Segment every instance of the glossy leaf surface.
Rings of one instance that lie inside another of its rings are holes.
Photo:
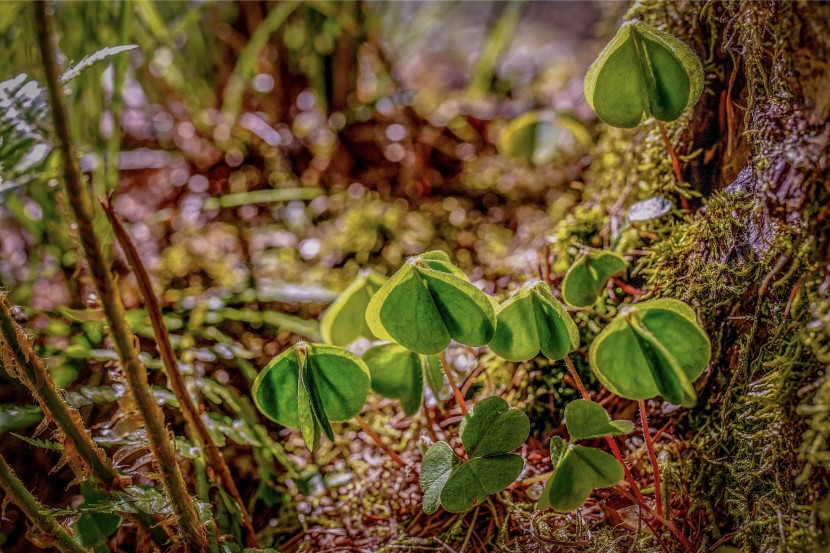
[[[404,412],[410,417],[418,411],[423,399],[424,385],[429,385],[436,395],[440,392],[443,381],[443,374],[440,359],[436,356],[422,356],[398,344],[388,343],[374,346],[368,349],[362,357],[370,371],[372,389],[382,396],[400,400]]]
[[[529,421],[526,415],[517,409],[509,407],[506,401],[494,395],[485,399],[474,406],[463,419],[460,430],[462,440],[469,459],[465,461],[455,455],[449,445],[444,442],[435,443],[425,454],[421,470],[420,483],[424,496],[423,509],[428,514],[434,513],[440,505],[450,512],[464,512],[475,504],[504,489],[516,479],[525,465],[521,456],[510,452],[519,447],[527,439],[529,432]]]
[[[681,40],[640,21],[632,21],[623,25],[588,70],[584,84],[585,97],[600,119],[610,125],[622,128],[633,128],[652,116],[661,121],[672,121],[697,102],[702,92],[704,77],[702,64],[693,50]]]
[[[672,403],[690,407],[696,403],[696,394],[692,384],[702,373],[709,362],[711,354],[711,346],[707,335],[697,323],[694,311],[684,303],[673,299],[658,299],[624,307],[611,323],[595,338],[589,350],[589,363],[596,376],[605,387],[616,394],[629,399],[646,399],[660,395]]]
[[[553,474],[547,483],[537,504],[538,509],[550,507],[559,512],[570,512],[582,506],[594,488],[612,487],[624,478],[623,466],[611,455],[603,451],[579,445],[567,444],[560,436],[555,436],[551,443],[551,451],[555,464]]]
[[[568,432],[572,440],[586,439],[627,434],[634,430],[634,424],[629,420],[613,420],[603,407],[594,401],[578,399],[571,402],[565,407],[565,420]]]
[[[367,398],[370,382],[369,370],[363,361],[352,353],[337,347],[299,342],[274,358],[260,373],[255,380],[252,389],[252,395],[259,410],[270,419],[284,426],[300,430],[307,445],[313,450],[318,444],[321,432],[332,438],[331,422],[343,422],[359,414]]]
[[[366,309],[371,298],[386,281],[386,277],[370,270],[362,271],[358,276],[334,302],[326,311],[322,317],[320,329],[322,338],[325,343],[343,347],[350,344],[359,338],[363,337],[373,340],[378,338],[370,330],[366,321]]]
[[[459,274],[460,270],[450,264],[445,255],[430,252],[421,256],[410,258],[380,289],[372,298],[367,309],[367,322],[372,332],[380,338],[395,342],[417,353],[428,355],[441,352],[454,340],[465,345],[478,346],[487,344],[492,338],[495,328],[495,309],[490,298]]]
[[[525,361],[534,357],[540,352],[550,359],[559,360],[579,346],[579,336],[577,327],[563,306],[553,297],[547,284],[541,281],[531,281],[518,290],[497,309],[496,314],[497,321],[495,334],[489,346],[496,354],[505,359],[516,362]]]
[[[622,256],[612,252],[591,249],[577,259],[568,271],[562,283],[562,297],[567,304],[576,307],[590,307],[596,302],[608,280],[612,277],[626,270],[628,264]]]

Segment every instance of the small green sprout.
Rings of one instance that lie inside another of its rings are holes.
[[[320,328],[323,341],[328,344],[344,347],[363,337],[372,340],[378,339],[367,326],[365,315],[367,307],[371,298],[382,286],[387,281],[386,277],[372,270],[361,270],[358,276],[332,304],[323,315]]]
[[[539,509],[550,507],[559,512],[568,512],[579,508],[585,501],[593,489],[613,486],[625,477],[623,467],[613,456],[603,451],[581,445],[569,444],[560,437],[556,436],[551,440],[550,449],[554,470],[544,489],[537,505]],[[587,400],[577,400],[568,404],[565,411],[565,422],[572,441],[576,440],[620,435],[630,433],[634,427],[633,422],[622,420],[612,420],[606,411],[597,403]]]
[[[611,126],[623,128],[634,128],[651,116],[660,121],[674,121],[687,109],[696,103],[702,93],[704,77],[702,64],[693,50],[679,39],[642,22],[634,21],[623,24],[616,34],[588,70],[584,84],[585,97],[600,119]]]
[[[455,455],[451,447],[445,442],[437,442],[425,453],[420,474],[420,485],[424,494],[423,511],[430,515],[438,510],[439,505],[449,512],[464,512],[475,504],[504,489],[516,479],[523,469],[524,461],[521,456],[510,452],[521,446],[529,435],[530,420],[522,411],[510,407],[504,399],[493,395],[476,404],[463,419],[460,426],[460,436],[469,460],[464,460]]]
[[[569,269],[562,283],[562,297],[567,304],[576,307],[588,307],[594,305],[601,294],[608,280],[614,276],[624,272],[629,266],[623,257],[615,253],[602,250],[588,249]]]
[[[418,354],[402,346],[392,343],[383,343],[370,348],[361,356],[371,372],[371,385],[373,390],[384,397],[399,399],[404,412],[409,416],[414,415],[418,410],[423,399],[425,383],[437,397],[443,386],[443,374],[440,359],[435,355],[427,356]]]
[[[334,346],[299,342],[275,357],[260,373],[254,381],[251,392],[257,407],[268,418],[284,426],[300,430],[309,449],[314,450],[319,443],[321,432],[333,441],[333,433],[330,422],[344,422],[359,414],[367,398],[370,385],[370,373],[365,363],[352,353]]]
[[[560,360],[579,346],[579,335],[577,327],[565,309],[553,296],[547,284],[539,280],[528,282],[509,297],[496,311],[497,324],[494,336],[489,346],[496,354],[505,359],[516,362],[525,361],[534,357],[540,352],[551,360]]]
[[[380,289],[372,298],[366,311],[366,320],[371,331],[382,339],[396,342],[405,347],[420,354],[429,355],[441,352],[454,340],[462,344],[473,346],[484,346],[492,339],[495,329],[495,316],[494,301],[471,283],[460,269],[451,264],[447,255],[442,252],[430,252],[410,258]]]
[[[552,112],[528,112],[512,120],[502,129],[498,137],[498,145],[499,153],[508,157],[525,160],[537,165],[546,163],[552,160],[556,152],[558,139],[559,129]]]
[[[711,346],[707,335],[697,323],[695,313],[688,305],[677,300],[665,298],[623,307],[613,321],[604,328],[589,347],[589,364],[600,382],[610,391],[625,398],[637,400],[651,398],[659,394],[672,403],[692,408],[696,402],[696,394],[692,382],[699,377],[709,362],[711,354]]]

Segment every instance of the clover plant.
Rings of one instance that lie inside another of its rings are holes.
[[[601,450],[565,442],[560,436],[554,436],[549,447],[554,470],[543,491],[537,505],[539,509],[550,507],[559,512],[568,512],[578,508],[584,503],[593,489],[613,486],[624,478],[623,466],[611,455]],[[630,433],[635,426],[630,421],[620,420],[612,421],[607,412],[597,403],[586,400],[577,400],[568,404],[565,411],[565,421],[571,440],[576,440],[620,435]]]
[[[518,117],[509,122],[501,131],[498,137],[498,145],[499,153],[509,157],[526,160],[538,165],[551,161],[555,154],[559,129],[552,112],[529,112]]]
[[[495,314],[494,301],[471,283],[461,271],[450,263],[448,256],[442,252],[429,252],[422,255],[410,258],[378,291],[369,302],[366,314],[367,325],[375,335],[383,339],[396,342],[413,351],[426,355],[442,352],[454,340],[464,345],[481,346],[486,344],[492,339],[495,329]]]
[[[696,394],[691,382],[699,377],[709,362],[711,354],[711,346],[707,335],[697,323],[695,313],[687,304],[674,299],[663,298],[623,307],[613,321],[604,328],[589,347],[589,364],[600,382],[609,390],[625,398],[638,400],[651,398],[659,394],[671,403],[691,407],[696,404]]]
[[[427,356],[421,355],[395,343],[386,343],[373,346],[363,353],[362,358],[370,370],[372,389],[382,396],[400,400],[404,412],[409,416],[414,415],[418,410],[423,399],[425,383],[438,397],[443,386],[443,375],[441,363],[438,357],[433,355]]]
[[[367,325],[365,315],[368,304],[371,298],[381,287],[387,281],[386,277],[372,270],[362,270],[357,277],[331,305],[322,316],[320,329],[322,338],[325,343],[343,347],[362,337],[372,340],[377,339]]]
[[[565,309],[553,296],[548,285],[541,281],[536,280],[528,282],[511,295],[496,311],[497,324],[494,337],[488,346],[499,356],[510,361],[525,361],[534,357],[540,352],[551,360],[560,360],[579,346],[579,335],[577,327]]]
[[[473,505],[506,488],[516,479],[523,469],[524,461],[521,455],[509,453],[522,445],[529,435],[530,420],[522,411],[510,407],[504,399],[494,396],[478,402],[463,419],[460,426],[460,437],[467,455],[466,460],[457,456],[447,442],[438,442],[432,445],[424,456],[420,476],[420,486],[424,494],[423,509],[426,514],[435,513],[440,505],[450,512],[462,512],[470,509]]]
[[[319,443],[321,433],[333,440],[333,433],[330,422],[344,422],[359,414],[366,400],[370,385],[370,372],[363,360],[350,352],[335,346],[299,342],[275,357],[259,374],[253,384],[251,393],[258,409],[270,419],[286,427],[300,429],[303,438],[309,449],[314,450]]]
[[[622,128],[636,127],[649,117],[662,121],[674,121],[688,108],[695,104],[702,93],[704,77],[702,64],[693,50],[680,40],[641,21],[632,21],[624,24],[590,67],[584,82],[585,97],[600,119],[610,125]]]
[[[564,278],[561,288],[564,301],[568,304],[575,307],[588,307],[593,305],[601,294],[608,280],[626,270],[628,265],[623,257],[615,253],[601,250],[589,249],[580,256],[569,269]]]

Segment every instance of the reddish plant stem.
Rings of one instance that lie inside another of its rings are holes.
[[[429,408],[425,400],[422,403],[423,410],[427,421],[427,431],[431,440],[432,438],[433,442],[440,441],[434,427],[435,422],[434,421]]]
[[[656,120],[660,133],[670,157],[674,174],[678,184],[683,182],[682,172],[679,159],[674,149],[669,140],[663,121]],[[681,205],[683,209],[688,210],[689,208],[688,202],[682,194],[679,194]]]
[[[101,200],[102,207],[114,231],[116,238],[124,253],[135,277],[154,331],[158,351],[164,364],[171,388],[179,402],[182,414],[189,433],[201,446],[213,470],[214,479],[237,504],[243,520],[243,534],[247,547],[257,547],[256,535],[249,514],[229,468],[224,459],[221,452],[214,442],[201,416],[200,409],[195,405],[188,392],[184,378],[179,370],[177,358],[170,341],[170,337],[163,321],[161,306],[153,290],[150,277],[131,238],[107,197]]]
[[[612,437],[607,436],[606,440],[614,456],[623,467],[626,480],[631,487],[635,495],[642,501],[643,497],[629,469],[627,464],[624,460],[618,446]],[[591,400],[590,396],[583,384],[570,357],[566,356],[564,360],[569,372],[575,383],[577,389],[585,400]]]
[[[619,493],[635,503],[645,511],[649,515],[667,528],[681,543],[685,551],[689,552],[693,551],[693,546],[689,540],[674,524],[657,513],[643,501],[633,496],[626,490],[618,485],[613,488]]]
[[[637,297],[645,295],[645,292],[626,283],[617,277],[612,277],[613,284],[619,287],[627,294],[631,296]]]
[[[661,480],[658,462],[654,449],[646,414],[646,406],[644,400],[639,400],[639,406],[641,422],[644,439],[649,455],[654,476],[655,498],[657,513],[663,517],[663,506],[662,499]]]
[[[68,114],[59,77],[59,69],[52,41],[55,35],[52,26],[53,8],[51,3],[37,1],[34,6],[38,44],[42,59],[54,127],[58,140],[64,172],[64,183],[77,225],[78,236],[109,327],[109,332],[119,356],[130,394],[135,401],[137,410],[144,424],[152,456],[160,473],[162,486],[169,499],[172,510],[176,516],[184,547],[193,552],[206,552],[210,550],[205,529],[195,505],[187,490],[161,408],[155,401],[148,379],[146,367],[138,359],[137,338],[126,322],[123,301],[104,253],[100,237],[93,224],[95,218],[94,205],[82,176],[72,139]]]
[[[447,361],[445,352],[443,350],[439,355],[442,366],[451,386],[456,403],[459,405],[463,415],[466,415],[468,411],[467,408],[466,403],[462,394],[455,382]]]
[[[404,460],[385,443],[384,443],[380,437],[359,414],[354,418],[364,432],[369,435],[372,440],[396,463],[402,468],[406,468],[407,464]]]

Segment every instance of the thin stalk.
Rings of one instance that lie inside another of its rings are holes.
[[[171,389],[178,400],[188,433],[197,441],[202,448],[214,472],[213,476],[219,484],[238,505],[243,519],[243,534],[247,547],[257,548],[256,534],[253,528],[249,514],[229,468],[223,457],[221,452],[212,439],[199,410],[188,393],[185,381],[179,369],[177,358],[172,346],[169,334],[164,324],[160,303],[153,289],[149,275],[134,244],[108,199],[101,200],[101,204],[114,231],[116,238],[124,253],[135,277],[154,331],[157,348],[166,370]]]
[[[42,360],[31,347],[21,327],[14,322],[7,294],[3,293],[0,298],[0,341],[12,354],[12,358],[16,363],[15,371],[18,377],[34,396],[45,413],[53,419],[60,430],[72,442],[80,457],[96,477],[107,488],[123,488],[124,482],[103,450],[93,442],[90,435],[76,409],[71,408],[66,402],[61,392],[54,383]]]
[[[654,450],[647,419],[645,401],[639,399],[639,406],[641,422],[644,439],[649,455],[654,476],[655,498],[657,513],[663,517],[663,508],[660,472],[658,462]]]
[[[204,527],[183,479],[161,409],[155,401],[147,377],[146,367],[139,361],[136,348],[137,338],[125,322],[123,302],[103,252],[99,236],[93,225],[94,210],[89,191],[83,181],[71,137],[70,127],[61,87],[58,80],[58,67],[52,45],[54,35],[51,22],[52,3],[36,2],[34,6],[36,18],[38,46],[42,57],[55,132],[59,139],[65,182],[70,203],[76,219],[79,239],[110,329],[110,334],[117,350],[130,392],[135,400],[138,411],[144,423],[152,455],[160,472],[162,483],[181,528],[185,547],[191,551],[209,551]]]
[[[693,546],[689,540],[673,523],[654,511],[651,507],[642,500],[635,497],[619,486],[615,486],[614,489],[621,494],[642,508],[646,513],[666,527],[681,543],[686,552],[693,550]]]
[[[440,351],[439,357],[444,371],[448,379],[454,395],[456,402],[459,406],[463,414],[466,415],[468,411],[464,398],[454,380],[447,361],[445,351]]]
[[[681,168],[680,161],[674,149],[669,140],[668,135],[663,122],[658,120],[656,120],[660,133],[670,157],[674,174],[678,184],[683,182],[682,170]],[[689,207],[687,200],[681,193],[680,195],[680,199],[683,209],[688,209]]]
[[[372,440],[396,463],[403,468],[407,468],[407,463],[383,441],[380,437],[359,414],[354,418],[358,424],[365,433],[369,435]]]
[[[545,473],[523,480],[520,483],[521,486],[529,486],[535,483],[541,482],[545,481],[553,475],[553,471]]]
[[[631,487],[635,495],[642,501],[643,497],[628,467],[623,458],[618,446],[613,437],[607,436],[605,438],[615,457],[622,466],[624,470],[625,478],[628,483]],[[569,372],[575,383],[578,390],[584,399],[590,400],[590,396],[585,388],[579,375],[572,361],[569,356],[565,356],[564,360]]]
[[[19,508],[39,530],[48,535],[52,535],[57,539],[53,545],[63,553],[91,553],[90,549],[84,547],[74,540],[53,517],[46,514],[47,510],[28,490],[24,483],[18,479],[2,455],[0,455],[0,486],[3,490],[6,498]]]

